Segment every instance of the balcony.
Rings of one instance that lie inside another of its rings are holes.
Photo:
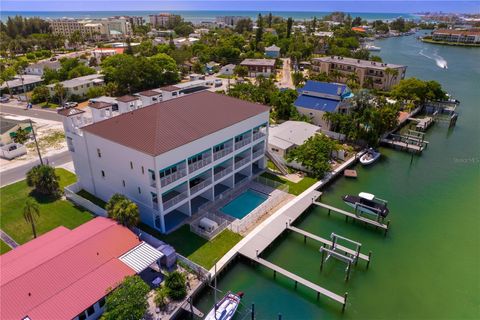
[[[223,167],[215,173],[214,174],[214,180],[217,181],[222,178],[229,174],[233,171],[233,167],[231,165],[227,167]]]
[[[235,169],[237,169],[248,163],[250,161],[250,157],[248,156],[244,157],[246,158],[240,158],[240,159],[235,161]]]
[[[264,133],[260,131],[259,132],[253,133],[253,141],[255,141],[265,136],[265,133]]]
[[[233,147],[231,146],[227,147],[225,147],[225,148],[219,151],[213,153],[213,157],[214,161],[215,161],[224,157],[229,154],[233,152]]]
[[[163,202],[163,207],[164,211],[170,208],[179,203],[188,197],[188,196],[187,192],[182,192],[168,199],[167,201]]]
[[[160,178],[161,186],[164,187],[186,176],[187,174],[187,170],[184,168],[182,168],[177,171],[170,174],[164,177]]]
[[[211,156],[207,156],[207,157],[192,163],[188,165],[189,171],[191,173],[200,169],[211,163],[212,159]]]
[[[235,149],[237,150],[250,143],[251,143],[251,137],[249,136],[250,137],[245,137],[241,140],[235,143]]]
[[[153,202],[153,209],[158,210],[159,209],[158,202]]]
[[[264,150],[263,149],[259,149],[261,150],[253,151],[252,155],[252,159],[255,159],[259,157],[264,154]]]
[[[212,184],[212,179],[210,178],[208,178],[204,180],[195,185],[190,187],[190,194],[194,194],[199,191],[203,189]]]

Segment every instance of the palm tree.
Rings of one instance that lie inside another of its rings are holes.
[[[387,75],[387,87],[390,88],[392,83],[392,80],[398,76],[398,70],[387,67],[385,70],[385,74]]]
[[[40,217],[40,212],[38,203],[33,199],[33,198],[29,197],[26,200],[24,210],[24,218],[26,222],[31,224],[33,235],[35,239],[37,236],[35,226],[36,217]]]
[[[342,73],[337,70],[332,70],[329,75],[333,78],[335,82],[338,82],[342,75]]]
[[[356,87],[358,83],[358,77],[356,73],[351,73],[347,75],[347,81],[352,88]]]

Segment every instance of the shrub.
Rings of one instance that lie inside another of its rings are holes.
[[[173,300],[180,300],[184,298],[187,294],[186,285],[186,280],[185,275],[177,271],[173,271],[175,272],[170,273],[166,276],[165,283],[166,288],[169,299],[170,298]]]
[[[168,302],[168,298],[167,300],[168,295],[168,291],[164,286],[160,287],[155,290],[155,294],[154,301],[158,308],[163,309],[167,306]]]
[[[61,193],[59,182],[59,176],[55,172],[54,168],[48,165],[37,165],[27,172],[26,179],[27,185],[34,188],[34,190],[40,194],[53,197],[58,197]]]
[[[121,224],[129,228],[137,225],[139,221],[139,213],[138,206],[133,202],[121,194],[115,193],[110,199],[106,205],[107,214],[111,218],[117,221]]]

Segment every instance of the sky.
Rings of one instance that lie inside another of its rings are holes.
[[[408,1],[389,0],[377,1],[359,1],[345,0],[329,1],[307,0],[298,1],[292,0],[246,0],[242,1],[234,0],[178,0],[174,1],[170,0],[145,1],[139,0],[119,0],[113,1],[101,0],[0,0],[0,11],[117,11],[184,10],[245,11],[312,11],[317,12],[334,11],[411,13],[424,11],[474,13],[480,14],[480,0],[453,1],[437,0],[416,1],[412,0]]]

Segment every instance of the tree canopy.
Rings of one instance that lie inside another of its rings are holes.
[[[106,298],[105,311],[100,319],[105,320],[115,320],[119,319],[128,320],[137,320],[142,319],[148,307],[147,296],[150,290],[149,286],[137,275],[136,275],[126,277],[118,287],[109,293]]]
[[[133,227],[137,225],[140,219],[139,214],[138,206],[133,202],[127,198],[123,194],[115,193],[110,199],[106,205],[106,210],[109,217],[117,221],[121,224],[127,227]]]
[[[33,187],[36,192],[42,195],[53,197],[59,196],[61,192],[59,182],[59,176],[55,173],[55,169],[48,165],[37,165],[28,171],[26,177],[26,181],[28,186]]]
[[[422,104],[428,101],[441,101],[447,98],[446,94],[439,82],[432,80],[428,81],[424,81],[417,78],[412,77],[412,78],[403,79],[396,85],[392,89],[390,95],[395,98],[409,101],[413,101],[416,105]]]

